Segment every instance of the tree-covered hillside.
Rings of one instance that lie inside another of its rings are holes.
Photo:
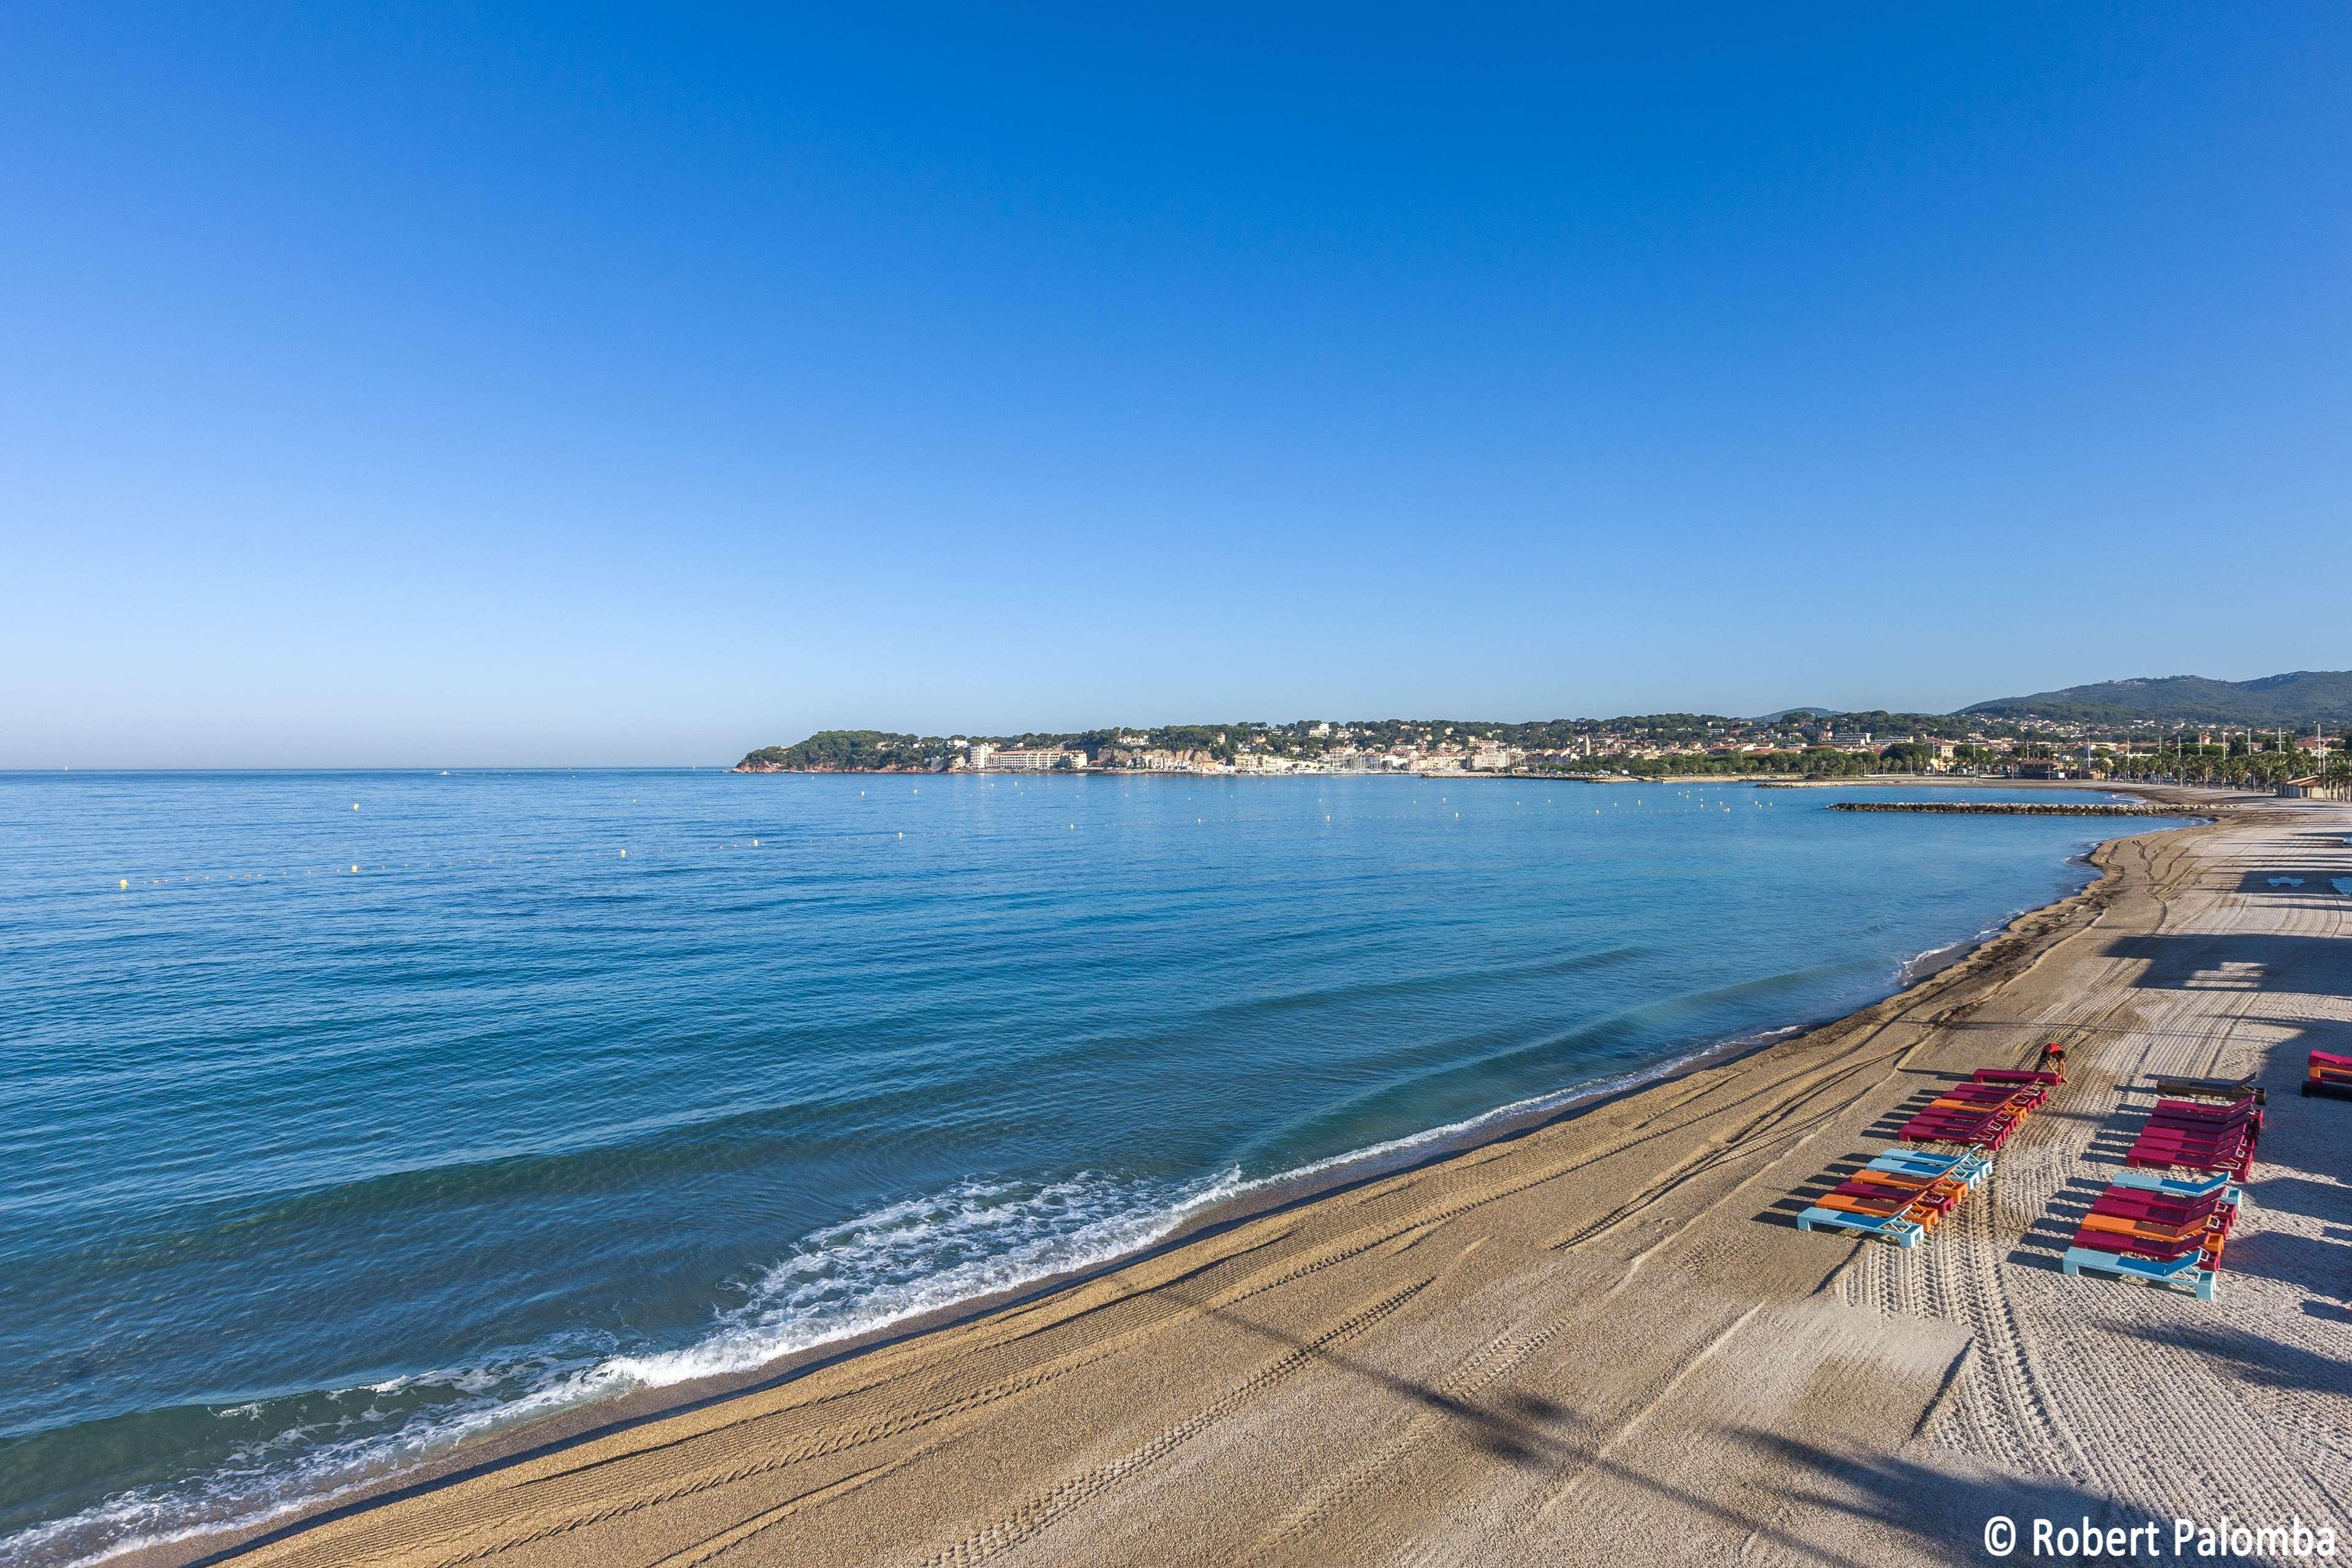
[[[2006,719],[2037,717],[2063,721],[2098,723],[2139,721],[2200,723],[2297,729],[2318,723],[2336,729],[2352,722],[2352,671],[2300,671],[2235,682],[2190,676],[2114,680],[1974,704],[1963,713]]]
[[[946,740],[867,730],[820,731],[791,746],[770,746],[749,753],[739,765],[749,771],[926,771],[949,755],[953,749]]]

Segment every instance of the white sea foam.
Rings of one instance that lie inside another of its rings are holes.
[[[753,1370],[780,1357],[876,1331],[925,1313],[1107,1261],[1153,1244],[1199,1211],[1244,1188],[1238,1170],[1180,1185],[1080,1175],[1047,1183],[969,1180],[811,1234],[751,1284],[744,1302],[720,1314],[711,1332],[676,1351],[593,1355],[565,1346],[491,1358],[478,1366],[406,1375],[344,1392],[334,1418],[309,1421],[244,1446],[200,1485],[135,1488],[77,1513],[0,1538],[0,1562],[33,1563],[88,1563],[216,1530],[263,1524],[505,1426],[615,1394]],[[395,1422],[376,1407],[378,1398],[421,1395],[427,1402]],[[254,1405],[216,1413],[226,1419],[260,1415]]]

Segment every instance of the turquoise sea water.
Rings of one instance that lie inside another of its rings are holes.
[[[704,773],[0,775],[0,1561],[65,1562],[282,1507],[540,1410],[732,1368],[1148,1243],[1199,1207],[1274,1177],[1850,1009],[1899,987],[1912,962],[2086,881],[2075,857],[2099,838],[2164,824],[1832,814],[1831,800],[1889,793],[1487,781],[745,776]]]

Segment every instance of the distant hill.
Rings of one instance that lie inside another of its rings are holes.
[[[1751,722],[1768,724],[1780,723],[1792,714],[1802,713],[1816,717],[1832,716],[1844,711],[1835,705],[1800,705],[1752,717]]]
[[[2352,671],[2299,671],[2236,682],[2189,676],[2114,680],[1978,703],[1961,712],[2011,720],[2027,717],[2092,722],[2145,721],[2305,729],[2315,721],[2337,728],[2352,722]]]

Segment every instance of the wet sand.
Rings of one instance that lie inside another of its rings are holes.
[[[2352,875],[2352,807],[2283,802],[2250,805],[2212,826],[2115,842],[2099,856],[2111,875],[1895,997],[1835,1024],[1430,1163],[1210,1229],[1112,1271],[668,1415],[595,1433],[435,1479],[230,1548],[215,1538],[140,1557],[276,1565],[1066,1563],[1725,1562],[1981,1562],[1987,1517],[2232,1518],[2352,1524],[2352,1103],[2296,1096],[2305,1050],[2352,1051],[2352,900],[2329,884]],[[2148,1073],[2258,1075],[2272,1089],[2263,1154],[2215,1302],[2058,1272],[2066,1237],[2149,1106]],[[1803,1203],[1883,1147],[1896,1114],[1977,1066],[2022,1064],[2049,1038],[2069,1046],[2073,1079],[1998,1158],[1992,1178],[1919,1250],[1795,1230]]]

